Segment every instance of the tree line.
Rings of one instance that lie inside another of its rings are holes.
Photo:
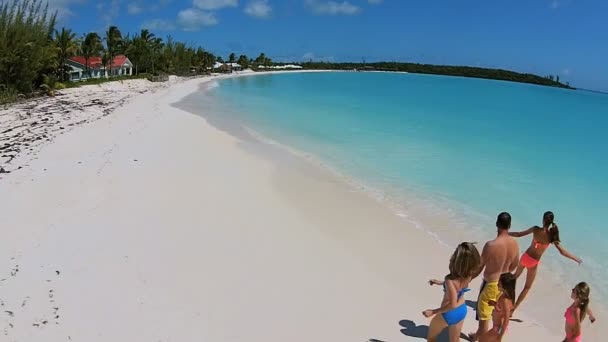
[[[68,58],[78,55],[85,57],[85,74],[91,75],[88,65],[91,58],[100,56],[103,64],[107,66],[111,75],[112,62],[117,55],[125,54],[132,63],[134,74],[155,74],[168,73],[180,75],[188,75],[207,72],[217,62],[223,62],[222,58],[217,56],[201,47],[174,40],[170,35],[163,39],[146,29],[134,34],[123,34],[117,26],[111,26],[101,35],[93,31],[80,36],[68,28],[56,28],[56,12],[50,12],[46,0],[17,0],[0,3],[0,101],[21,94],[29,95],[42,87],[53,88],[56,81],[66,82],[70,69],[67,65]],[[254,60],[242,54],[237,58],[233,52],[227,59],[233,63],[237,62],[245,68],[273,63],[263,53]]]
[[[558,77],[542,77],[534,74],[522,73],[507,70],[464,66],[456,66],[392,62],[362,63],[341,63],[319,62],[310,61],[302,64],[303,68],[317,70],[345,70],[372,71],[382,71],[403,72],[469,77],[476,78],[491,79],[534,84],[573,89],[567,84],[561,83]]]
[[[29,95],[40,89],[53,89],[58,81],[65,82],[70,69],[66,64],[70,57],[77,55],[85,57],[85,74],[90,74],[88,67],[89,60],[94,57],[101,57],[103,65],[108,65],[110,75],[113,58],[120,54],[126,55],[133,64],[134,74],[155,74],[168,73],[180,75],[188,75],[208,72],[216,62],[225,62],[221,56],[217,56],[201,47],[174,40],[171,36],[160,38],[146,29],[134,34],[123,34],[117,26],[111,26],[101,34],[94,32],[87,33],[80,36],[68,28],[56,28],[56,13],[50,12],[45,0],[11,0],[0,3],[0,103],[13,99],[19,94]],[[309,61],[300,65],[305,69],[401,71],[406,72],[484,78],[568,88],[569,84],[561,83],[558,76],[541,77],[536,75],[505,70],[473,67],[390,62],[366,63],[334,63]],[[263,53],[254,59],[244,55],[237,56],[232,52],[227,58],[226,62],[239,64],[244,68],[251,68],[255,70],[258,66],[269,66],[275,63]],[[222,71],[231,71],[231,66]]]

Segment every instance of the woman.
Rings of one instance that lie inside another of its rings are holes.
[[[430,309],[423,312],[423,315],[428,318],[434,316],[430,324],[427,337],[427,341],[436,341],[440,333],[448,326],[449,332],[449,338],[450,342],[459,342],[463,323],[467,313],[467,309],[463,295],[469,290],[467,287],[480,265],[481,259],[479,252],[473,243],[464,242],[457,247],[450,260],[449,267],[450,273],[445,277],[444,281],[434,280],[429,281],[429,285],[442,285],[444,289],[444,296],[440,307],[436,309]]]
[[[582,260],[564,249],[561,244],[558,227],[554,221],[554,214],[550,211],[546,211],[543,216],[543,224],[542,228],[537,226],[532,227],[522,232],[510,232],[509,235],[513,237],[521,237],[533,234],[532,242],[530,246],[522,255],[514,277],[519,278],[525,268],[527,272],[525,285],[518,298],[513,310],[515,311],[523,301],[531,288],[536,276],[539,263],[542,256],[549,246],[553,244],[563,256],[573,260],[580,265]]]

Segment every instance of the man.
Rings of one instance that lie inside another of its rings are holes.
[[[494,308],[492,305],[497,301],[500,294],[498,287],[498,282],[501,274],[514,271],[518,265],[519,247],[516,241],[508,235],[511,224],[511,216],[508,212],[503,212],[498,215],[496,223],[497,230],[497,237],[493,240],[487,242],[483,249],[481,257],[481,264],[477,276],[483,271],[483,280],[478,299],[477,308],[477,318],[479,325],[477,332],[470,335],[471,341],[477,341],[479,337],[488,331],[490,322]]]

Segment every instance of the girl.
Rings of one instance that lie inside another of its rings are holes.
[[[444,281],[434,280],[429,281],[429,285],[443,285],[444,289],[444,296],[440,307],[436,309],[430,309],[423,312],[423,315],[428,318],[434,316],[430,324],[427,337],[427,341],[436,341],[440,333],[448,326],[449,332],[449,338],[450,342],[454,342],[459,341],[461,333],[462,325],[467,313],[467,308],[463,296],[465,292],[470,291],[467,287],[480,265],[480,255],[473,243],[468,243],[464,242],[457,247],[450,259],[449,268],[450,273],[445,277]]]
[[[511,312],[514,305],[515,295],[516,277],[511,273],[505,273],[500,276],[499,283],[500,296],[493,306],[495,307],[492,316],[493,324],[493,328],[480,337],[480,342],[492,342],[496,341],[500,342],[506,332],[510,319]]]
[[[582,260],[565,250],[561,244],[558,227],[554,221],[554,214],[550,211],[546,211],[543,216],[543,224],[542,228],[537,226],[532,227],[527,230],[520,232],[510,232],[509,235],[515,237],[521,237],[533,234],[532,242],[529,248],[522,254],[519,265],[515,273],[515,277],[519,278],[525,268],[527,272],[525,285],[518,298],[513,310],[516,310],[526,297],[531,288],[536,276],[539,263],[542,256],[548,247],[553,244],[562,255],[576,262],[580,265]]]
[[[565,311],[565,329],[566,337],[564,342],[582,342],[582,329],[581,324],[585,317],[589,314],[590,321],[595,323],[595,318],[592,313],[589,304],[590,288],[587,283],[581,282],[572,289],[571,297],[574,301],[572,305]]]

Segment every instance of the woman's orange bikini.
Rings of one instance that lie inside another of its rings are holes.
[[[520,260],[520,264],[527,268],[531,268],[537,266],[540,262],[540,260],[535,259],[526,252],[525,251],[522,255]],[[550,245],[550,243],[545,244],[538,242],[535,238],[533,241],[535,249],[540,249],[544,250],[548,248]]]
[[[554,223],[554,214],[549,211],[544,213],[543,218],[543,223],[542,227],[536,226],[530,228],[524,231],[518,232],[510,232],[509,235],[515,237],[521,237],[529,235],[533,236],[532,242],[529,248],[521,256],[519,265],[516,270],[515,275],[517,279],[522,274],[525,269],[526,272],[526,280],[523,288],[516,301],[514,310],[516,310],[526,297],[532,286],[535,280],[539,263],[542,256],[552,243],[560,253],[564,256],[575,261],[580,264],[582,260],[564,249],[560,242],[558,226]]]

